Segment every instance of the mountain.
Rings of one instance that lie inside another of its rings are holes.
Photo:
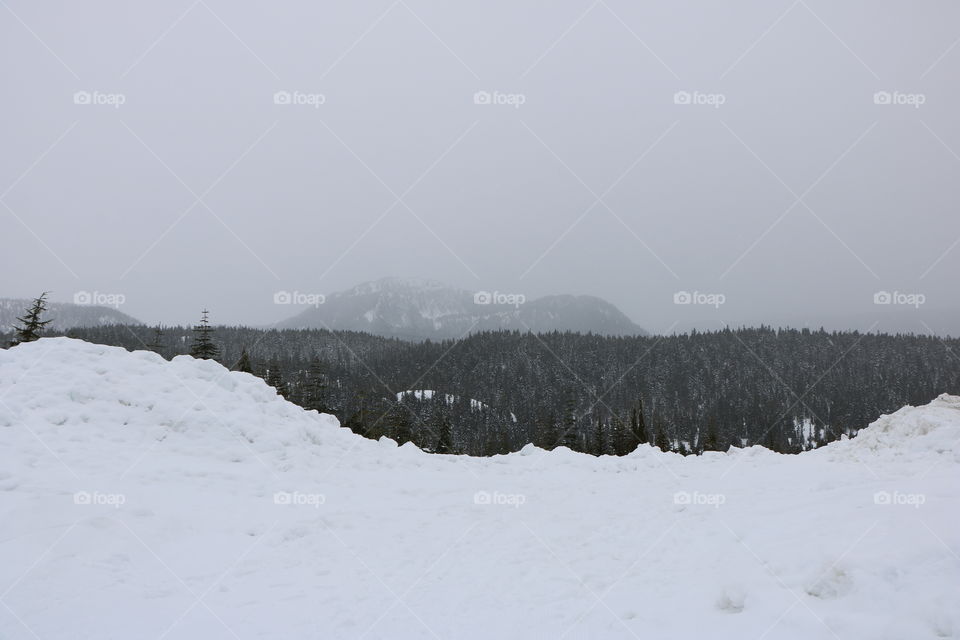
[[[328,296],[324,301],[278,324],[277,328],[321,328],[362,331],[378,335],[408,339],[433,339],[456,338],[472,332],[503,329],[542,333],[556,330],[607,335],[648,335],[610,302],[591,296],[556,295],[530,300],[521,295],[482,291],[475,292],[458,289],[436,281],[395,278],[382,278]]]
[[[115,324],[143,324],[140,321],[112,307],[92,305],[56,302],[47,302],[48,312],[44,317],[53,319],[48,329],[65,330],[81,327],[91,327]],[[7,298],[0,298],[0,332],[10,332],[17,321],[32,304],[32,300]]]

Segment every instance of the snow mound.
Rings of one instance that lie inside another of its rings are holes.
[[[0,351],[0,639],[100,638],[526,638],[531,637],[656,638],[911,639],[960,637],[960,528],[960,476],[956,467],[960,398],[944,395],[923,407],[906,407],[863,429],[857,437],[793,457],[756,447],[687,458],[643,446],[627,457],[592,457],[562,449],[546,452],[529,445],[516,454],[480,459],[425,454],[410,444],[366,440],[340,427],[335,418],[294,407],[259,379],[185,356],[168,362],[152,355],[56,337]]]
[[[95,344],[58,336],[0,351],[0,388],[4,389],[0,411],[0,428],[24,425],[40,431],[56,445],[107,441],[133,446],[146,440],[161,441],[170,439],[168,446],[183,448],[193,447],[198,454],[224,450],[223,442],[243,442],[251,455],[272,455],[286,460],[297,452],[307,453],[307,443],[346,450],[357,443],[351,435],[341,431],[335,417],[306,411],[284,400],[274,389],[255,376],[230,370],[215,362],[180,355],[169,362],[149,351],[129,352],[122,348]]]
[[[906,406],[891,414],[884,415],[859,432],[855,438],[835,444],[837,449],[872,453],[891,452],[901,454],[905,452],[956,453],[960,439],[960,396],[942,394],[928,404],[920,407]]]

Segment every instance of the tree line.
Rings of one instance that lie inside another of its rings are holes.
[[[529,443],[548,449],[562,446],[592,454],[624,455],[643,443],[686,454],[758,444],[783,453],[800,452],[855,433],[881,415],[907,404],[924,404],[943,392],[960,393],[960,341],[936,337],[760,327],[649,337],[611,337],[572,333],[531,334],[514,331],[482,332],[460,340],[416,343],[346,331],[306,330],[266,330],[241,327],[212,327],[205,312],[199,325],[191,327],[108,326],[68,330],[65,335],[132,349],[150,348],[167,358],[188,354],[215,359],[228,367],[262,377],[287,399],[306,408],[335,414],[343,425],[370,439],[384,436],[434,452],[488,455],[518,450]]]

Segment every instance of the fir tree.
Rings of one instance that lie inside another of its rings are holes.
[[[246,348],[242,348],[240,357],[234,367],[235,372],[236,371],[253,374],[253,366]]]
[[[15,346],[21,343],[36,341],[40,338],[47,324],[51,323],[53,319],[41,320],[43,313],[47,311],[46,300],[47,292],[43,292],[39,297],[35,299],[30,307],[23,316],[16,318],[22,325],[13,327],[16,335],[10,346]]]
[[[719,451],[723,450],[720,445],[720,440],[715,419],[711,416],[708,421],[706,432],[701,448],[702,451]]]
[[[193,327],[194,339],[190,349],[190,355],[199,359],[215,359],[219,354],[219,349],[216,344],[212,341],[213,328],[209,325],[208,316],[209,312],[205,309],[202,313],[202,318],[199,324]]]
[[[157,325],[154,329],[152,338],[150,343],[146,345],[147,349],[156,353],[159,355],[163,356],[164,352],[164,346],[162,338],[163,336],[161,325]]]
[[[274,358],[269,364],[266,377],[267,384],[275,388],[282,396],[286,397],[286,393],[281,366],[278,359]]]
[[[671,443],[661,423],[656,426],[656,433],[654,443],[654,445],[664,452],[670,451],[672,447]]]
[[[438,419],[439,423],[439,430],[438,440],[434,452],[438,454],[448,454],[455,453],[452,438],[452,430],[450,420],[441,412]]]

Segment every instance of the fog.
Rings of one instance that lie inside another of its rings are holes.
[[[418,0],[264,4],[204,0],[149,4],[4,1],[0,7],[1,91],[0,199],[2,297],[31,297],[50,289],[54,300],[69,301],[79,292],[123,295],[121,310],[149,323],[191,323],[205,306],[216,323],[269,324],[299,311],[273,302],[277,290],[328,293],[387,275],[437,279],[465,289],[523,293],[528,298],[557,293],[590,294],[610,300],[640,325],[657,332],[746,324],[841,325],[870,330],[895,313],[917,331],[939,330],[955,316],[959,261],[960,75],[960,5],[953,3],[850,2],[632,3],[621,0],[457,3]]]

